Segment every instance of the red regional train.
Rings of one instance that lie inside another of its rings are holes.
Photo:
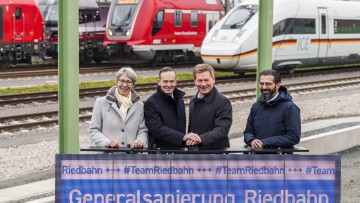
[[[172,63],[191,61],[196,59],[201,60],[200,55],[200,50],[202,42],[206,34],[224,14],[224,8],[219,0],[121,0],[113,0],[110,7],[106,25],[106,36],[105,41],[107,53],[111,61],[133,64],[138,63],[151,63],[155,64]]]
[[[16,65],[16,63],[25,61],[31,63],[40,59],[43,51],[42,49],[44,25],[41,13],[35,1],[33,0],[0,0],[0,66],[3,68],[11,67]]]

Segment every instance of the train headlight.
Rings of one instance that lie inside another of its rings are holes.
[[[112,31],[109,27],[108,29],[108,35],[111,36],[113,35]]]
[[[233,42],[238,43],[239,43],[242,35],[245,31],[246,30],[240,30],[236,35],[233,40]]]
[[[215,41],[217,36],[219,32],[219,30],[215,30],[213,35],[212,36],[210,40],[210,42],[214,42]]]
[[[131,31],[132,30],[128,29],[125,34],[125,36],[130,36],[131,32]]]

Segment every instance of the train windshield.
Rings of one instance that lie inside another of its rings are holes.
[[[79,10],[79,24],[81,24],[95,22],[101,21],[100,11],[99,10],[83,9],[81,10]]]
[[[100,13],[98,9],[79,9],[79,24],[101,21],[101,18]],[[58,5],[50,5],[47,10],[44,11],[45,17],[46,26],[55,27],[57,26],[58,20]]]
[[[130,23],[132,19],[132,16],[134,16],[135,11],[137,4],[119,4],[114,7],[112,18],[111,21],[111,26],[118,27],[128,26]]]
[[[54,4],[55,1],[53,0],[37,0],[38,4],[38,6],[44,19],[45,19],[46,16],[48,11],[49,7]]]
[[[52,5],[50,6],[49,6],[48,10],[45,11],[45,18],[46,26],[55,26],[55,27],[57,26],[58,18],[58,5]]]
[[[45,13],[47,6],[48,5],[38,5],[39,8],[44,19],[45,17],[46,11]]]
[[[231,13],[227,20],[226,20],[222,26],[222,29],[241,29],[254,15],[254,14],[258,12],[258,6],[248,5],[244,6],[241,6],[239,7]]]

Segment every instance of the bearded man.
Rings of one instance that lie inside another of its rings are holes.
[[[292,98],[285,87],[281,86],[281,77],[278,71],[274,70],[265,70],[260,73],[259,83],[261,92],[261,97],[252,105],[250,113],[248,117],[246,127],[244,133],[244,140],[247,145],[256,148],[288,147],[291,147],[299,143],[301,135],[301,128],[300,109],[293,103]]]

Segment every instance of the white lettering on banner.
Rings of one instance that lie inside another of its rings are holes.
[[[70,203],[80,203],[89,202],[106,203],[113,202],[120,203],[127,202],[125,203],[132,202],[138,202],[157,203],[161,202],[162,203],[169,203],[202,202],[230,203],[236,203],[235,197],[236,198],[235,194],[229,194],[225,195],[221,194],[189,194],[183,193],[179,190],[176,190],[176,194],[155,194],[141,193],[141,190],[136,190],[136,194],[130,194],[132,193],[124,194],[83,194],[79,189],[73,189],[69,194],[69,199]]]
[[[148,168],[133,166],[126,166],[124,169],[124,173],[127,174],[131,173],[132,174],[194,174],[194,170],[193,168],[183,167],[173,167],[175,166],[168,167],[156,166]]]
[[[335,169],[333,168],[323,168],[316,166],[312,166],[311,168],[313,169],[313,173],[316,174],[335,174]]]
[[[260,167],[246,166],[245,167],[233,168],[227,166],[223,166],[222,165],[224,174],[285,174],[285,169],[274,166],[275,167],[268,167],[264,166]]]
[[[66,166],[62,166],[62,174],[103,174],[103,172],[102,168],[94,167],[95,166],[87,167],[80,166],[76,167]]]
[[[198,33],[196,32],[189,31],[185,32],[184,31],[180,32],[174,32],[174,35],[198,35]]]
[[[283,203],[303,203],[308,202],[325,203],[329,203],[329,197],[327,194],[323,194],[315,195],[317,194],[312,194],[310,190],[306,190],[306,194],[292,194],[287,190],[280,190],[280,193],[276,194],[272,196],[271,194],[262,194],[261,190],[256,191],[254,190],[245,190],[245,203],[266,203],[270,202]]]

